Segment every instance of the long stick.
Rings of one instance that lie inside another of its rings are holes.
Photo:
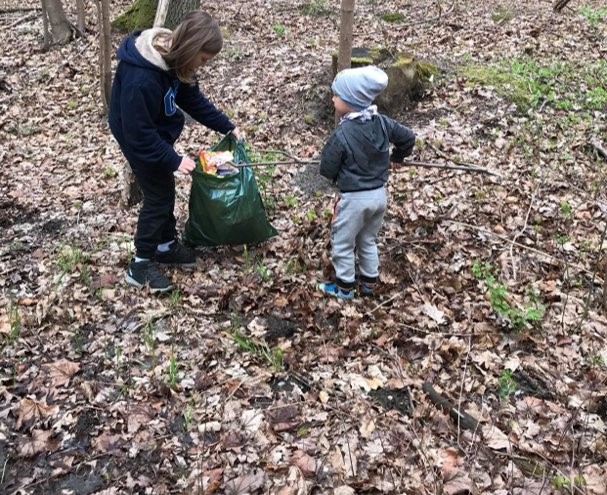
[[[501,175],[497,173],[484,168],[473,166],[467,166],[449,165],[434,163],[415,161],[404,161],[401,166],[413,166],[429,168],[436,168],[480,173],[495,176],[501,177]],[[270,166],[277,166],[297,164],[306,165],[317,165],[321,162],[317,160],[286,160],[284,161],[274,161],[236,164],[235,167],[247,167]]]

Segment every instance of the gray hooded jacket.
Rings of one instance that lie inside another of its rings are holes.
[[[345,120],[336,128],[323,148],[321,155],[320,174],[334,182],[341,192],[348,192],[370,190],[380,188],[388,181],[390,162],[401,163],[405,156],[411,155],[415,142],[415,136],[412,130],[407,127],[384,115],[376,114],[369,120],[364,121],[361,119]],[[394,144],[394,149],[390,157],[390,143]]]

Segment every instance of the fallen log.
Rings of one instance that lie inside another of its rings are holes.
[[[466,412],[458,408],[459,407],[450,400],[437,392],[429,382],[425,382],[422,386],[422,390],[427,394],[431,402],[450,416],[453,421],[464,429],[475,431],[479,429],[480,426],[477,420]]]

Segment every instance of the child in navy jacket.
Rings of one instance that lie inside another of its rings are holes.
[[[343,299],[353,299],[356,282],[356,255],[358,259],[359,290],[363,294],[372,294],[378,281],[379,273],[379,261],[376,238],[381,227],[387,203],[386,191],[384,185],[388,179],[390,166],[397,166],[411,153],[415,143],[415,135],[410,129],[384,115],[378,114],[376,106],[372,105],[374,99],[387,87],[388,77],[384,71],[373,65],[359,68],[344,70],[337,75],[332,86],[334,107],[340,119],[339,124],[323,148],[321,156],[320,174],[332,180],[340,190],[331,226],[332,260],[336,275],[336,282],[321,283],[317,287],[324,293]],[[391,142],[395,148],[390,152]]]
[[[240,140],[240,132],[224,113],[219,110],[202,94],[194,77],[195,70],[213,58],[222,49],[223,39],[218,24],[206,13],[195,11],[188,14],[174,32],[163,28],[155,28],[133,33],[124,39],[118,50],[119,62],[113,82],[109,115],[109,125],[141,187],[144,197],[139,216],[135,238],[136,257],[130,262],[126,276],[127,283],[139,287],[147,285],[153,293],[172,290],[173,285],[159,270],[156,263],[190,266],[195,264],[195,254],[177,241],[176,220],[174,216],[175,196],[174,172],[191,173],[195,167],[195,162],[187,156],[180,156],[173,147],[182,131],[185,119],[181,108],[203,125],[223,134],[231,132]]]

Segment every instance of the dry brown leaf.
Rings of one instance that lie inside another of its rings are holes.
[[[587,466],[583,469],[582,474],[584,481],[584,488],[587,492],[588,495],[607,495],[607,464],[600,465],[594,464],[593,465]]]
[[[58,441],[52,438],[54,432],[43,430],[33,430],[27,440],[19,444],[17,448],[20,457],[31,457],[44,452],[51,452],[58,446]]]
[[[309,492],[309,486],[301,470],[295,466],[290,466],[289,469],[287,479],[285,483],[277,488],[275,495],[307,495]]]
[[[50,387],[59,387],[68,384],[73,375],[80,369],[80,364],[65,359],[61,359],[57,361],[43,365],[43,367],[47,372],[51,380]]]
[[[507,435],[494,425],[483,425],[482,428],[483,438],[487,446],[492,449],[497,450],[504,450],[510,452],[512,445],[512,443]]]
[[[292,455],[291,459],[291,463],[300,469],[303,474],[307,477],[311,477],[316,474],[317,466],[317,461],[312,457],[305,452],[301,450],[296,450]]]
[[[104,431],[101,435],[95,438],[92,443],[95,448],[100,450],[106,453],[112,452],[120,448],[123,442],[123,439],[121,435],[113,435],[106,431]]]
[[[439,456],[437,464],[441,471],[442,476],[444,480],[449,480],[453,478],[458,474],[460,466],[463,465],[464,461],[456,448],[450,447],[451,448],[444,449],[439,452]]]
[[[459,471],[454,477],[445,482],[442,488],[442,493],[445,495],[474,495],[478,493],[476,486],[467,473]]]
[[[147,425],[153,416],[152,412],[144,405],[138,405],[131,408],[128,413],[127,422],[127,428],[128,432],[132,434],[137,432],[142,425]]]
[[[23,424],[30,421],[35,422],[45,417],[50,416],[59,411],[59,406],[55,405],[49,405],[44,402],[25,398],[21,400],[17,409],[17,417],[16,428],[20,429]]]
[[[254,469],[251,473],[240,476],[227,482],[225,486],[225,491],[226,495],[241,495],[252,494],[264,486],[266,479],[266,475],[262,469]]]

